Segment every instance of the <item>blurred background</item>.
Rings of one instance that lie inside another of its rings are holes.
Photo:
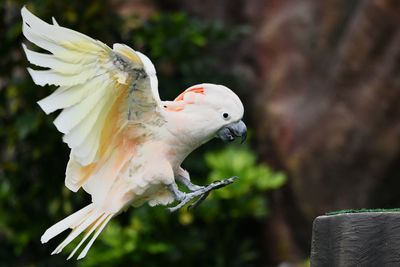
[[[192,0],[148,1],[130,0],[59,1],[41,0],[33,1],[1,0],[0,6],[0,266],[263,266],[308,266],[313,218],[329,211],[352,208],[392,208],[400,206],[400,2],[395,0],[251,0]],[[77,30],[111,45],[117,42],[124,43],[149,55],[157,68],[162,99],[172,99],[190,85],[203,82],[224,84],[233,89],[243,100],[245,107],[245,121],[250,129],[250,140],[244,145],[235,144],[225,145],[215,140],[193,153],[184,164],[196,182],[202,184],[237,174],[241,178],[231,186],[215,191],[198,209],[170,214],[164,207],[131,209],[112,220],[83,261],[66,261],[67,253],[55,256],[48,255],[66,235],[59,237],[45,245],[40,244],[40,236],[48,227],[89,202],[89,197],[83,192],[73,193],[64,188],[64,174],[69,152],[52,123],[56,115],[45,116],[35,102],[54,91],[54,87],[39,87],[34,85],[26,70],[28,65],[21,48],[22,41],[20,9],[25,4],[35,14],[50,23],[53,15],[60,25]]]

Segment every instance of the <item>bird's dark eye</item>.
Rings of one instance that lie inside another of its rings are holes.
[[[229,116],[229,114],[227,113],[223,113],[223,118],[227,119]]]

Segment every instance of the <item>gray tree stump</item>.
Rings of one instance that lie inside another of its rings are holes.
[[[317,217],[314,222],[313,227],[311,255],[311,267],[337,267],[358,266],[367,267],[400,266],[400,212],[363,212],[361,213],[348,213]]]

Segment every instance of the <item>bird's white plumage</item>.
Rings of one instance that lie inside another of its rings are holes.
[[[180,165],[189,153],[215,135],[216,131],[230,122],[222,118],[221,113],[229,111],[232,121],[239,121],[243,115],[243,106],[237,96],[229,89],[223,86],[210,84],[202,84],[191,87],[185,91],[174,100],[161,102],[158,91],[158,83],[155,67],[147,56],[123,44],[114,44],[112,49],[103,43],[75,31],[62,27],[52,18],[53,25],[47,23],[34,16],[24,7],[21,11],[23,22],[23,33],[28,40],[51,53],[46,54],[33,51],[26,46],[22,46],[30,63],[44,69],[27,69],[37,85],[55,85],[59,88],[49,96],[37,102],[46,113],[62,110],[54,122],[58,130],[64,134],[63,139],[71,149],[70,159],[67,165],[65,183],[66,187],[75,192],[81,187],[92,196],[92,203],[50,227],[40,239],[44,243],[69,228],[73,229],[71,233],[52,253],[60,253],[63,248],[86,230],[88,230],[69,258],[93,235],[77,258],[84,258],[93,243],[112,217],[130,205],[138,206],[147,201],[151,205],[165,205],[174,201],[174,196],[167,186],[175,183],[175,171],[180,172]]]
[[[141,52],[137,51],[137,54],[143,63],[144,65],[144,69],[146,72],[150,77],[150,83],[152,91],[154,95],[154,96],[158,102],[161,102],[158,90],[158,80],[156,74],[156,70],[153,64],[149,58]]]
[[[90,248],[93,244],[96,239],[103,230],[107,224],[113,216],[113,214],[108,214],[105,216],[100,218],[101,223],[99,227],[91,239],[87,244],[83,250],[82,250],[77,259],[79,260],[80,259],[84,258],[88,252]]]
[[[99,226],[108,215],[107,214],[103,214],[102,217],[99,218],[87,232],[79,243],[70,254],[67,259],[67,260],[73,257],[74,255],[81,246],[87,239]]]
[[[27,48],[25,44],[22,44],[23,49],[27,57],[27,58],[30,63],[40,67],[49,68],[54,70],[59,73],[67,75],[71,75],[80,73],[82,71],[82,67],[87,68],[94,68],[93,64],[83,66],[79,64],[70,63],[61,61],[49,54],[45,54],[32,51]]]

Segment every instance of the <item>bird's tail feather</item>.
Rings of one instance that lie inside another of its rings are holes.
[[[88,251],[98,236],[102,231],[114,214],[105,212],[100,209],[95,207],[93,203],[92,203],[62,220],[51,227],[42,235],[41,240],[42,243],[45,243],[52,238],[69,228],[73,229],[64,241],[60,243],[58,247],[51,254],[57,254],[61,252],[65,246],[71,242],[84,231],[87,230],[86,234],[84,236],[80,242],[76,247],[71,253],[68,258],[69,259],[72,257],[93,232],[95,232],[93,236],[79,255],[78,259],[85,257]]]

